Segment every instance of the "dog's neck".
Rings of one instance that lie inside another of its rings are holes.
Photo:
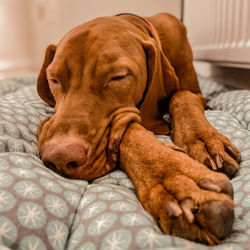
[[[153,24],[147,19],[149,18],[146,18],[139,16],[135,14],[129,13],[121,13],[114,16],[129,15],[142,19],[140,20],[142,20],[147,23],[147,24],[150,28],[152,32],[153,35],[157,41],[160,47],[161,47],[161,44],[158,32],[157,31]]]

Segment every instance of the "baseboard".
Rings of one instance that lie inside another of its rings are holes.
[[[246,68],[242,67],[240,67],[237,63],[237,67],[235,64],[224,64],[208,62],[196,61],[193,63],[197,73],[205,77],[208,77],[217,81],[218,82],[233,88],[238,89],[250,89],[250,70],[247,66]]]
[[[29,60],[14,60],[16,61],[10,60],[0,60],[0,79],[8,78],[9,77],[19,74],[23,73],[34,72],[34,70],[32,67],[32,62]]]

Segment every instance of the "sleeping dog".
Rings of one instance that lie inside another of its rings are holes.
[[[127,173],[134,185],[139,199],[143,206],[156,220],[164,233],[178,236],[212,245],[227,236],[231,230],[234,218],[233,205],[233,189],[228,177],[232,177],[239,167],[237,162],[240,158],[239,150],[224,136],[211,126],[203,114],[206,102],[202,96],[192,62],[192,52],[186,36],[186,29],[178,19],[166,13],[162,13],[151,17],[144,18],[130,14],[98,18],[80,25],[67,33],[57,45],[49,45],[46,50],[44,62],[38,78],[37,89],[40,96],[44,101],[55,108],[55,114],[45,119],[40,125],[38,131],[38,145],[40,154],[45,165],[62,175],[72,178],[92,180],[108,173],[118,165]],[[174,144],[160,142],[152,134],[170,134]],[[171,124],[167,123],[163,118],[164,113],[169,113]]]

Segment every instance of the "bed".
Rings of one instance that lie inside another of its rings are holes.
[[[37,127],[42,120],[53,113],[53,109],[42,101],[36,93],[36,74],[26,74],[0,81],[0,242],[0,249],[106,249],[207,249],[211,248],[220,249],[249,249],[250,243],[250,105],[250,90],[231,90],[209,79],[198,77],[203,94],[208,101],[208,107],[205,113],[208,120],[217,130],[227,136],[241,151],[242,159],[238,173],[231,181],[235,192],[235,220],[232,233],[219,246],[209,247],[177,237],[163,235],[159,228],[152,218],[143,208],[137,199],[132,183],[124,172],[118,169],[102,177],[91,182],[63,178],[44,166],[37,151]],[[170,141],[170,137],[162,135],[156,137],[163,141]]]

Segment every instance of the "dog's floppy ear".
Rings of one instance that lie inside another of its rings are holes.
[[[166,105],[173,94],[179,89],[179,82],[173,68],[161,49],[161,45],[154,39],[152,39],[143,42],[143,46],[146,53],[147,61],[147,65],[148,75],[147,84],[142,101],[140,108],[142,120],[142,125],[146,128],[152,131],[156,134],[165,134],[169,133],[169,129],[168,124],[163,121],[162,115],[162,110],[160,110],[160,103],[166,103]],[[165,111],[167,111],[168,107],[164,107]]]
[[[46,70],[49,65],[52,61],[54,57],[56,49],[56,46],[52,44],[48,46],[46,50],[45,55],[44,61],[38,77],[37,84],[37,90],[40,97],[47,103],[52,106],[56,105],[55,104],[55,101],[53,96],[50,90],[46,74]]]

